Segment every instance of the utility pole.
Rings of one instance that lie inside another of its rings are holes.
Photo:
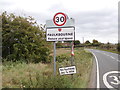
[[[82,37],[83,41],[83,50],[84,48],[84,37]]]
[[[83,41],[83,45],[84,43],[84,37],[82,37]]]

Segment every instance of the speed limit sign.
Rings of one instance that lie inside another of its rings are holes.
[[[66,22],[66,15],[64,13],[58,12],[60,13],[56,13],[53,19],[54,24],[58,26],[63,26]]]

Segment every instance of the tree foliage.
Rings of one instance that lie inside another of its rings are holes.
[[[76,45],[80,45],[80,41],[79,40],[75,40],[74,43]]]
[[[120,54],[120,43],[118,43],[117,46],[118,51]]]
[[[2,56],[3,58],[7,58],[7,60],[14,60],[12,61],[20,60],[24,60],[28,62],[33,62],[37,63],[41,61],[43,62],[47,62],[50,51],[49,46],[50,45],[46,42],[45,37],[45,33],[37,24],[33,18],[29,16],[30,17],[24,18],[26,17],[16,16],[13,14],[8,15],[5,11],[3,14],[2,12],[2,39]]]
[[[93,39],[93,43],[96,44],[94,43],[98,43],[98,40]]]
[[[91,44],[89,40],[88,40],[84,43],[87,44]]]
[[[100,41],[99,43],[98,40],[93,39],[92,43],[93,41],[92,45],[95,46],[99,46],[100,45]]]

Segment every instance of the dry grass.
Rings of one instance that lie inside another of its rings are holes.
[[[66,54],[70,53],[69,54],[71,53],[71,49],[67,48],[57,48],[56,51],[56,55]],[[53,56],[53,49],[52,52],[50,55]]]
[[[19,64],[14,67],[10,69],[7,69],[7,68],[3,66],[3,71],[2,76],[3,80],[2,81],[3,87],[21,87],[22,83],[21,85],[22,81],[21,82],[22,78],[24,80],[29,80],[30,76],[30,74],[33,79],[36,75],[36,73],[38,73],[42,75],[42,74],[47,75],[51,75],[53,71],[51,70],[53,69],[48,66],[50,65],[40,63],[36,64],[31,64],[33,63],[29,64],[24,64],[26,63],[22,64],[24,63],[20,64]]]
[[[22,63],[18,63],[14,66],[10,66],[10,68],[8,64],[8,66],[3,66],[3,71],[2,76],[3,74],[3,79],[2,81],[3,87],[9,87],[16,88],[30,87],[35,88],[40,87],[38,88],[54,87],[54,85],[53,85],[55,81],[54,80],[51,76],[53,76],[53,63],[49,64],[44,64],[40,63],[36,64],[31,63],[29,64]],[[79,49],[75,49],[75,64],[77,69],[77,73],[75,74],[73,79],[71,79],[71,75],[67,75],[61,76],[59,74],[58,69],[61,65],[62,66],[66,67],[65,66],[70,64],[70,61],[66,61],[60,62],[62,63],[57,62],[57,77],[59,78],[56,78],[57,80],[55,84],[56,86],[61,87],[81,88],[86,88],[87,86],[88,80],[89,82],[89,78],[92,62],[92,56],[89,52],[85,52],[84,50]],[[65,54],[67,56],[65,57],[70,57],[70,49],[62,48],[64,49],[57,49],[57,55],[61,55]]]
[[[70,54],[71,52],[71,50],[70,49],[62,48],[61,49],[57,49],[56,51],[56,55],[66,54]]]

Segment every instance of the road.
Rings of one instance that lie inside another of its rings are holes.
[[[106,88],[114,90],[118,90],[118,87],[120,90],[120,61],[118,57],[120,57],[120,55],[113,53],[99,50],[91,49],[87,49],[91,52],[92,52],[95,58],[96,62],[96,69],[97,73],[96,74],[96,80],[97,86],[95,87],[100,88]]]

